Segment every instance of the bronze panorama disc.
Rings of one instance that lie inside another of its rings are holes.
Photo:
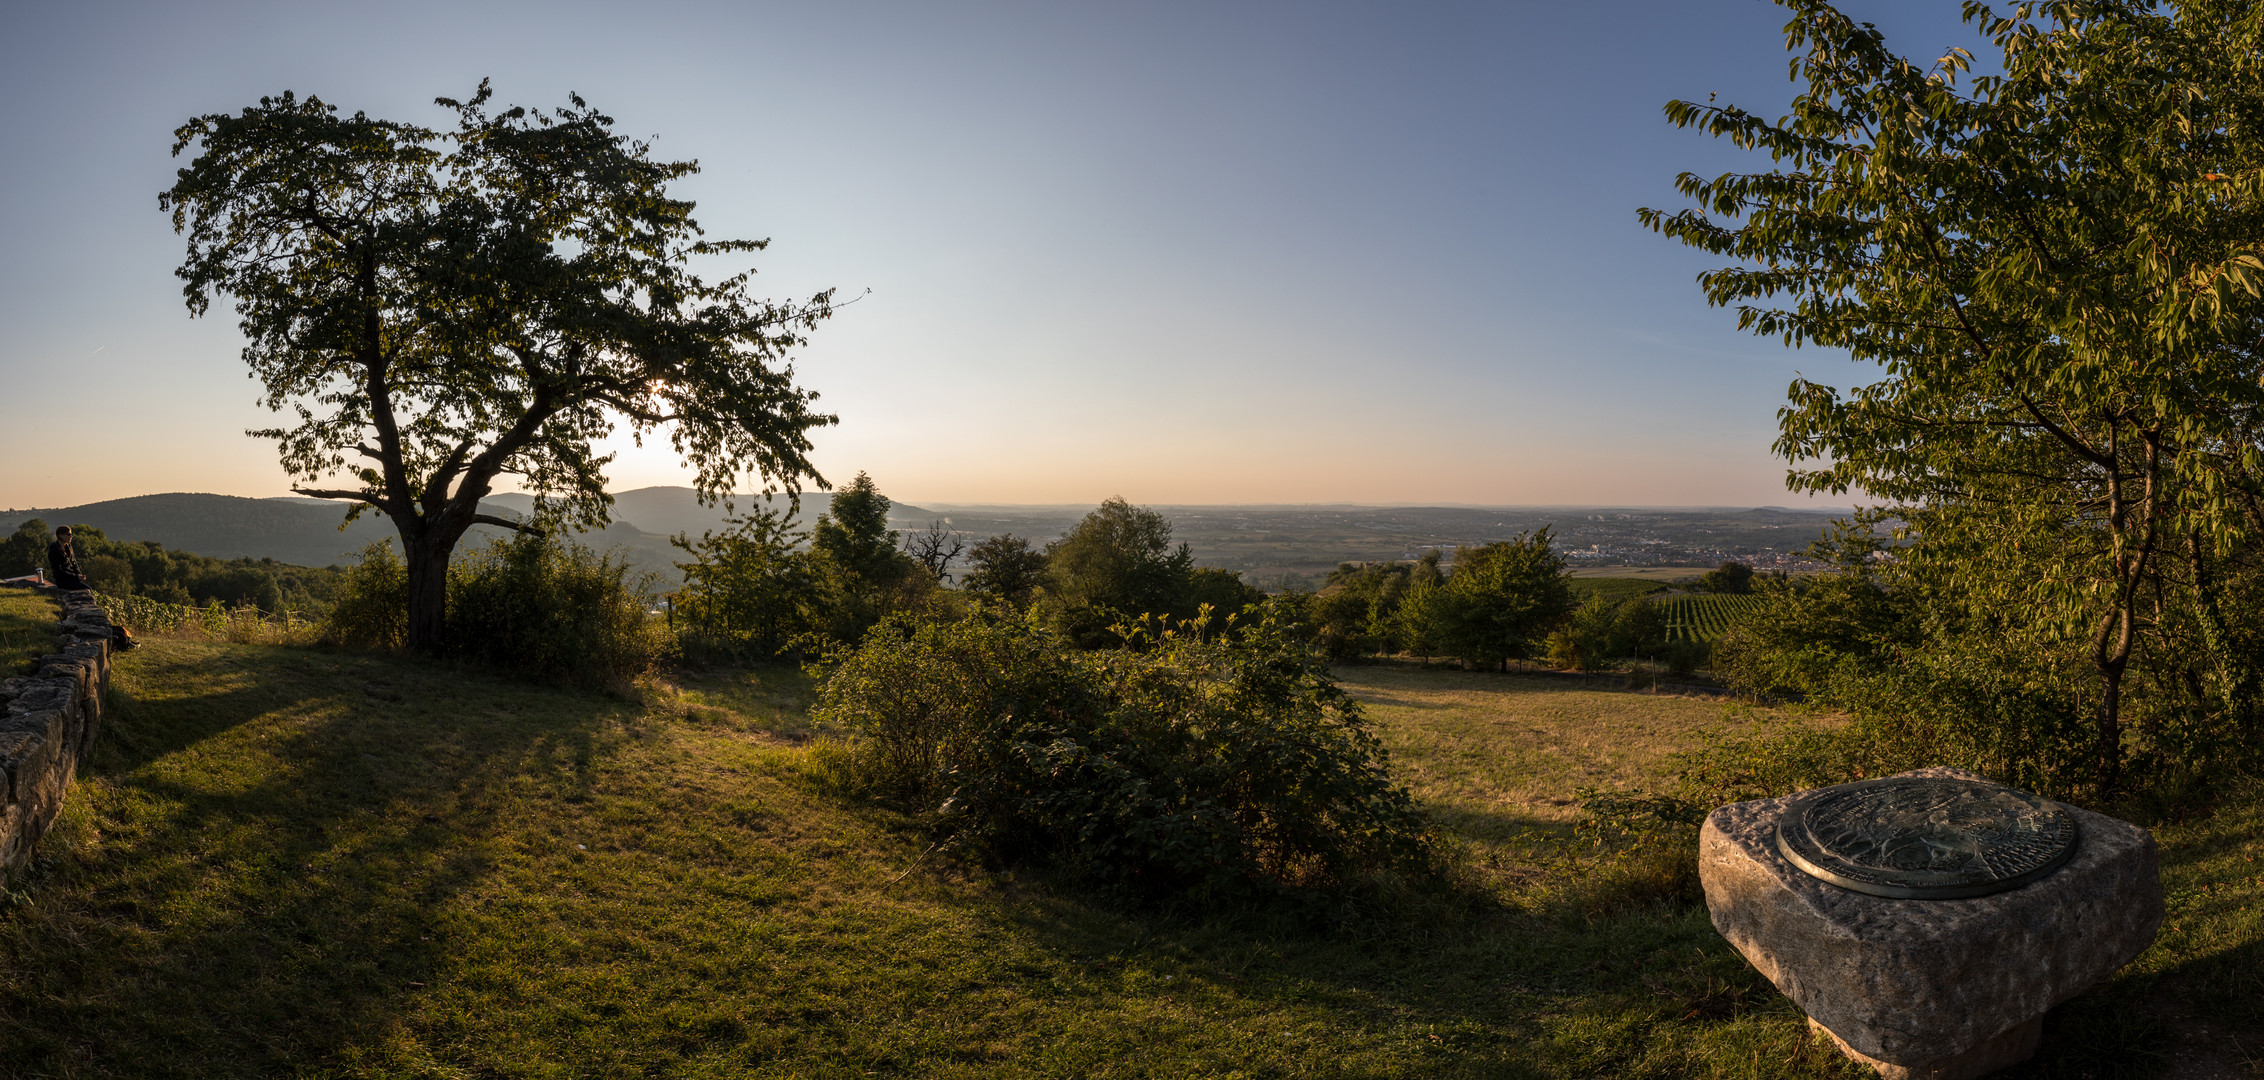
[[[1795,797],[1777,823],[1777,846],[1783,855],[1810,875],[1860,893],[1899,899],[1950,899],[1980,896],[2016,888],[2050,874],[2070,858],[2077,843],[2077,824],[2067,806],[1995,784],[1956,779],[1903,777],[1861,781],[1811,791]]]

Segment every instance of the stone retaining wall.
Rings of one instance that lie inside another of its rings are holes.
[[[34,675],[0,679],[0,883],[14,877],[28,863],[34,845],[54,821],[68,789],[97,733],[110,664],[112,625],[88,590],[61,592],[64,612],[56,634],[57,652],[42,657]]]

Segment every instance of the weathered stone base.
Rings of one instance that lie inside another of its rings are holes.
[[[1850,1059],[1872,1068],[1885,1080],[1971,1080],[2025,1061],[2034,1056],[2040,1047],[2043,1020],[2039,1017],[2008,1030],[1980,1045],[1950,1057],[1911,1064],[1894,1064],[1871,1057],[1856,1050],[1828,1028],[1812,1018],[1807,1021],[1812,1029],[1828,1037]]]
[[[38,670],[32,676],[0,678],[0,884],[10,880],[29,861],[33,847],[53,822],[99,728],[102,695],[108,680],[112,626],[89,591],[61,592],[64,611],[56,632],[57,652],[40,658]]]
[[[2070,861],[2049,876],[2009,891],[1963,899],[1891,899],[1852,892],[1810,876],[1784,858],[1774,844],[1775,827],[1789,800],[1781,798],[1734,804],[1713,810],[1701,830],[1699,870],[1713,924],[1752,964],[1862,1061],[1900,1066],[1891,1076],[1972,1076],[2000,1066],[1958,1066],[1979,1071],[1945,1072],[1948,1063],[1987,1059],[2008,1033],[2029,1030],[2047,1011],[2111,975],[2150,944],[2164,914],[2154,839],[2141,827],[2075,808],[2079,839]],[[1905,775],[1984,779],[1952,770],[1929,769]]]

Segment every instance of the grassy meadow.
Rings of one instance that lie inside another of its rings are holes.
[[[0,588],[0,677],[28,674],[34,670],[36,658],[55,651],[56,624],[60,609],[47,595],[28,589]]]
[[[810,683],[780,667],[648,687],[639,700],[559,691],[396,658],[267,645],[159,639],[118,659],[107,731],[34,869],[0,905],[0,1077],[1857,1077],[1865,1074],[1810,1038],[1798,1013],[1713,933],[1701,908],[1663,899],[1581,910],[1552,901],[1551,869],[1530,864],[1531,839],[1567,831],[1574,787],[1655,785],[1701,731],[1773,719],[1715,701],[1574,688],[1545,680],[1389,667],[1343,669],[1345,684],[1367,702],[1401,774],[1449,831],[1492,898],[1366,915],[1325,931],[1247,911],[1134,911],[1087,900],[1030,873],[997,872],[936,857],[912,820],[830,791],[811,761]],[[2216,817],[2161,828],[2172,914],[2159,945],[2115,981],[2054,1014],[2043,1059],[2013,1076],[2152,1076],[2187,1052],[2235,1077],[2264,1027],[2264,927],[2255,798],[2232,792]]]
[[[1466,837],[1502,840],[1527,827],[1567,824],[1580,814],[1572,793],[1579,787],[1626,788],[1655,784],[1670,773],[1669,755],[1692,746],[1694,733],[1715,729],[1734,731],[1776,714],[1711,699],[1593,689],[1561,679],[1420,668],[1398,664],[1338,668],[1339,683],[1362,701],[1393,756],[1398,775],[1438,818]]]

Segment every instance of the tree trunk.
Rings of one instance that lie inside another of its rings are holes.
[[[409,543],[404,536],[407,553],[405,559],[408,589],[407,620],[407,646],[411,652],[435,657],[442,651],[446,598],[446,575],[453,544],[437,542],[429,537],[420,543]]]
[[[2102,665],[2102,707],[2097,730],[2097,768],[2098,796],[2103,799],[2111,796],[2119,781],[2122,759],[2120,716],[2121,683],[2125,668],[2123,664]]]

